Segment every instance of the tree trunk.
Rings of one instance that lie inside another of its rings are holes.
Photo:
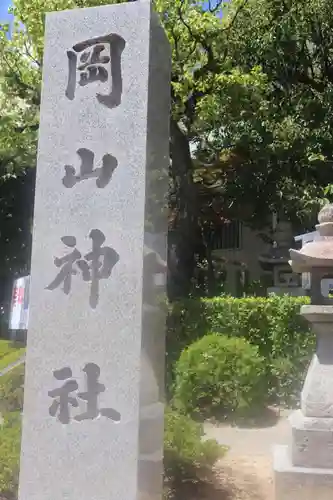
[[[173,208],[176,215],[173,224],[172,232],[170,233],[169,244],[169,258],[168,291],[169,299],[174,300],[188,295],[191,291],[192,281],[195,264],[195,253],[197,233],[196,194],[192,174],[193,174],[192,163],[188,138],[180,128],[176,121],[171,119],[170,129],[171,137],[170,154],[171,152],[171,176],[173,180],[175,194],[173,202]]]
[[[216,293],[216,278],[215,271],[212,254],[211,246],[209,241],[205,240],[206,256],[208,268],[208,282],[207,286],[208,290],[208,296],[214,296]]]

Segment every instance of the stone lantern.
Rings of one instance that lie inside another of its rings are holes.
[[[275,446],[274,453],[275,484],[276,500],[315,500],[333,500],[333,300],[329,297],[323,297],[321,293],[321,279],[333,277],[333,205],[327,205],[320,212],[318,218],[319,224],[316,228],[322,238],[304,245],[301,250],[290,250],[290,264],[294,272],[301,273],[311,273],[311,288],[310,292],[311,304],[302,306],[301,313],[311,324],[317,338],[317,346],[308,371],[301,396],[301,407],[290,416],[291,431],[291,441],[290,446]]]
[[[274,242],[267,252],[261,254],[258,258],[260,265],[265,272],[270,272],[273,279],[273,285],[267,289],[267,293],[299,295],[304,293],[300,285],[300,276],[296,273],[294,273],[288,263],[289,259],[289,248],[293,241],[292,231],[292,227],[291,223],[284,220],[279,220],[275,216],[273,231]]]

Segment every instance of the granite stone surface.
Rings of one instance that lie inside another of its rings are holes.
[[[321,500],[332,500],[333,490],[333,469],[328,469],[304,467],[297,467],[292,464],[290,452],[288,446],[276,446],[274,449],[273,459],[275,488],[275,500],[312,500],[316,499]]]
[[[152,243],[151,234],[166,235],[167,215],[163,209],[168,187],[169,141],[170,51],[166,37],[151,10],[150,1],[51,13],[47,16],[33,239],[32,271],[19,496],[19,500],[129,500],[161,498],[163,433],[164,314],[159,305],[165,294],[165,256]]]
[[[301,307],[301,313],[310,323],[313,330],[317,336],[316,352],[313,357],[305,380],[301,396],[301,409],[304,417],[324,418],[333,418],[333,387],[332,383],[333,373],[333,307],[328,305],[307,305]]]
[[[328,356],[331,357],[331,351],[326,349],[324,361],[318,352],[313,357],[305,381],[301,396],[301,408],[304,416],[308,417],[333,418],[333,386],[332,382],[333,378],[333,364],[326,362],[324,362]],[[325,339],[320,339],[319,342],[323,342],[329,346],[331,344],[333,348],[333,337],[330,336]]]
[[[326,418],[304,417],[299,409],[289,417],[292,430],[292,462],[295,466],[315,468],[333,468],[333,418]]]

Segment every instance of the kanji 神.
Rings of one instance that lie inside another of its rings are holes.
[[[80,171],[77,175],[75,168],[71,165],[65,165],[65,175],[62,180],[64,187],[71,188],[78,182],[87,179],[96,177],[96,186],[99,188],[103,188],[108,184],[112,177],[114,171],[118,164],[117,159],[109,154],[105,154],[102,159],[102,166],[94,169],[94,153],[88,149],[84,148],[79,148],[77,153],[81,160]]]
[[[54,371],[53,374],[56,379],[66,381],[61,387],[48,392],[49,396],[54,399],[49,409],[49,414],[53,417],[57,417],[62,424],[68,424],[71,418],[70,411],[70,407],[79,408],[79,400],[86,401],[86,411],[75,416],[74,420],[78,421],[89,420],[93,420],[99,416],[103,416],[119,423],[121,417],[120,413],[114,409],[110,408],[99,408],[98,401],[98,397],[100,393],[105,392],[105,386],[98,381],[100,373],[100,367],[93,363],[87,363],[83,370],[86,375],[86,392],[77,392],[79,387],[75,379],[72,378],[72,372],[71,368],[67,367]]]
[[[68,79],[66,91],[66,95],[68,99],[73,100],[75,96],[75,92],[77,84],[82,87],[96,81],[105,82],[110,80],[110,92],[106,94],[97,93],[96,95],[99,102],[109,108],[115,108],[121,103],[122,85],[121,56],[126,44],[125,40],[120,36],[116,34],[111,34],[94,38],[75,44],[71,50],[67,51],[68,63]],[[79,79],[77,83],[77,73],[79,73]]]
[[[82,253],[76,247],[76,238],[73,236],[66,236],[61,238],[62,242],[68,247],[73,249],[73,251],[60,258],[56,257],[53,263],[61,270],[55,278],[46,288],[51,291],[63,284],[63,292],[68,295],[71,289],[72,276],[77,275],[80,270],[83,280],[91,283],[89,303],[92,308],[96,308],[99,298],[99,281],[110,277],[113,268],[119,260],[119,255],[112,247],[102,246],[105,241],[105,236],[99,229],[92,229],[89,235],[92,241],[92,251],[86,254],[82,260]]]

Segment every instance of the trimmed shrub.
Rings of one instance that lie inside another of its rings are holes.
[[[183,351],[176,365],[175,372],[174,399],[175,407],[182,411],[205,416],[227,416],[235,412],[244,414],[252,407],[262,406],[266,403],[265,378],[265,362],[258,352],[258,348],[241,338],[230,338],[226,336],[217,334],[209,334],[192,344]]]
[[[219,445],[215,440],[203,440],[204,431],[202,425],[193,421],[189,416],[180,413],[174,409],[167,408],[165,415],[164,457],[164,471],[166,483],[169,487],[173,487],[177,482],[196,477],[198,470],[212,467],[218,459],[226,453],[227,448]]]
[[[299,314],[301,305],[309,303],[309,297],[297,297],[272,295],[267,298],[256,297],[236,298],[226,296],[200,300],[191,299],[171,304],[168,319],[167,360],[168,384],[172,383],[174,379],[170,375],[174,375],[174,367],[183,349],[193,342],[212,331],[232,337],[241,337],[247,340],[253,345],[257,346],[259,354],[266,359],[266,374],[268,386],[267,390],[271,403],[289,404],[299,398],[299,394],[310,358],[315,349],[315,336],[310,330],[308,323]]]

